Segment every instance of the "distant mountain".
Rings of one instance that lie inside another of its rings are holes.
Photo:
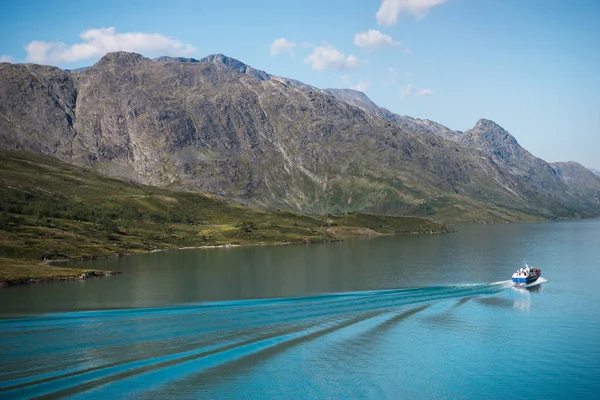
[[[270,75],[263,71],[257,70],[252,68],[238,60],[226,56],[221,54],[215,54],[203,58],[199,60],[192,58],[174,57],[162,56],[154,59],[155,61],[162,62],[172,62],[195,63],[203,63],[212,64],[221,67],[227,67],[246,75],[261,80],[270,80]]]
[[[442,137],[451,139],[463,132],[452,130],[436,122],[425,119],[414,118],[407,116],[401,116],[377,105],[373,102],[362,92],[351,89],[325,89],[339,99],[347,103],[357,107],[371,114],[377,115],[385,120],[416,132],[435,134]]]
[[[359,108],[367,112],[374,114],[380,113],[384,113],[384,109],[380,107],[368,98],[364,92],[352,89],[336,89],[330,88],[328,89],[324,89],[339,99],[349,104]]]
[[[555,170],[562,181],[563,181],[573,188],[582,188],[596,191],[600,191],[600,180],[598,179],[598,175],[584,167],[578,163],[570,161],[571,162],[556,162],[550,164]]]
[[[264,81],[270,80],[270,75],[263,71],[257,70],[235,59],[219,54],[215,55],[210,55],[206,57],[201,59],[200,62],[207,63],[215,65],[219,67],[227,67],[241,73],[254,78]]]
[[[89,68],[90,67],[80,67],[82,68],[70,69],[66,69],[67,72],[76,73],[82,72]]]
[[[568,212],[570,205],[569,197],[576,196],[583,202],[590,202],[594,208],[598,203],[598,195],[600,191],[600,181],[582,166],[574,162],[549,164],[543,160],[534,156],[518,144],[517,140],[505,130],[493,121],[485,119],[479,120],[473,128],[465,132],[455,131],[432,121],[415,119],[410,117],[400,116],[378,106],[369,99],[364,93],[350,89],[327,89],[335,96],[370,113],[381,116],[386,120],[415,131],[437,135],[458,143],[462,146],[474,148],[489,156],[503,170],[515,178],[517,182],[521,183],[527,197],[536,197],[542,204],[546,198],[557,198],[565,196],[564,200],[565,208],[562,212]],[[565,184],[570,187],[565,189]]]
[[[398,215],[430,216],[445,221],[511,221],[539,217],[580,217],[600,215],[600,205],[594,184],[566,178],[571,172],[562,173],[519,147],[514,138],[491,121],[481,120],[470,132],[453,131],[432,121],[401,117],[375,105],[361,92],[318,89],[295,80],[273,76],[224,55],[212,55],[199,60],[162,57],[152,60],[135,53],[109,53],[96,64],[76,74],[52,67],[28,64],[0,64],[0,148],[25,149],[44,154],[109,175],[163,187],[201,191],[259,208],[297,210],[312,214],[364,211]]]
[[[160,62],[185,62],[196,63],[201,62],[198,60],[193,58],[175,57],[166,56],[162,56],[154,59],[155,61]]]
[[[473,128],[455,137],[456,141],[463,146],[476,148],[489,156],[497,163],[512,174],[517,176],[538,177],[542,174],[554,174],[550,165],[544,161],[534,156],[518,144],[517,140],[505,130],[494,122],[486,119],[480,119]]]
[[[598,176],[600,176],[600,171],[593,169],[590,168],[589,170],[593,173]]]

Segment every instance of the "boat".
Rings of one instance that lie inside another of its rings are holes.
[[[523,267],[516,271],[512,276],[512,280],[516,286],[525,285],[529,284],[537,280],[541,275],[542,270],[538,268],[534,268],[530,266],[525,262]]]

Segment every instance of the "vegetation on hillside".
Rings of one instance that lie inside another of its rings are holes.
[[[369,214],[350,214],[334,216],[306,216],[285,212],[270,213],[227,203],[219,199],[192,192],[177,192],[104,177],[91,171],[66,164],[52,158],[23,151],[0,151],[0,282],[14,282],[57,276],[78,275],[85,272],[51,267],[41,264],[44,260],[110,256],[173,248],[207,246],[332,241],[352,236],[365,235],[434,232],[448,232],[448,227],[426,219],[406,217],[400,218]]]
[[[199,60],[176,58],[149,59],[135,53],[117,52],[107,54],[93,66],[75,73],[43,65],[0,63],[0,149],[24,149],[51,156],[74,165],[89,167],[107,176],[115,176],[158,187],[211,193],[236,203],[272,211],[278,209],[315,215],[367,212],[390,215],[430,217],[447,223],[519,221],[541,218],[578,218],[600,216],[600,180],[584,168],[564,173],[525,151],[509,133],[491,121],[481,119],[471,131],[457,132],[430,121],[399,116],[378,107],[363,94],[321,90],[305,84],[254,70],[241,62],[218,54]],[[128,211],[116,209],[117,218]]]

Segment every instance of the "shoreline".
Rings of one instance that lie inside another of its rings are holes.
[[[68,281],[81,281],[89,279],[109,276],[122,274],[122,272],[116,271],[104,271],[95,270],[81,273],[77,272],[76,274],[69,276],[61,276],[38,278],[26,278],[0,282],[0,288],[6,288],[14,286],[27,285],[41,283],[50,283]],[[49,264],[48,267],[53,268]]]
[[[8,280],[0,281],[0,289],[16,286],[27,285],[41,283],[51,283],[80,280],[81,281],[89,279],[106,277],[123,274],[122,272],[109,270],[92,270],[72,269],[72,274],[63,272],[72,268],[66,267],[60,267],[59,264],[75,261],[84,261],[115,258],[178,250],[195,250],[258,246],[266,246],[300,244],[320,244],[345,241],[345,238],[336,238],[332,239],[322,240],[317,241],[313,240],[291,241],[267,243],[263,242],[240,244],[233,243],[218,245],[209,245],[177,247],[158,249],[128,253],[117,253],[109,255],[99,256],[69,258],[53,260],[45,260],[36,264],[38,267],[57,268],[61,268],[64,275],[41,277],[27,277]],[[399,235],[437,234],[452,233],[457,231],[453,229],[449,231],[441,231],[437,232],[432,230],[420,232],[388,233],[371,232],[367,235],[352,235],[347,237],[363,238]]]
[[[117,253],[109,255],[99,256],[69,258],[53,260],[47,260],[37,263],[30,263],[42,267],[53,268],[72,269],[68,267],[60,267],[58,264],[76,261],[86,261],[104,259],[116,258],[161,252],[180,250],[194,250],[224,248],[259,246],[285,245],[294,244],[308,244],[338,242],[343,241],[344,238],[319,241],[285,242],[266,243],[262,242],[258,243],[193,246],[177,247],[127,253]],[[17,279],[0,281],[0,289],[16,286],[43,283],[51,283],[77,280],[81,281],[89,279],[105,277],[122,274],[122,272],[109,270],[85,270],[72,268],[73,273],[59,276],[15,278]]]

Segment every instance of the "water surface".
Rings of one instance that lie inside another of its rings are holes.
[[[595,398],[600,391],[600,220],[526,224],[461,226],[456,234],[384,237],[327,244],[236,248],[166,252],[71,264],[76,267],[122,270],[123,275],[86,281],[14,287],[0,292],[0,398],[21,398],[41,395],[92,398],[131,397],[162,398]],[[507,280],[524,260],[543,270],[544,283],[516,291]]]

